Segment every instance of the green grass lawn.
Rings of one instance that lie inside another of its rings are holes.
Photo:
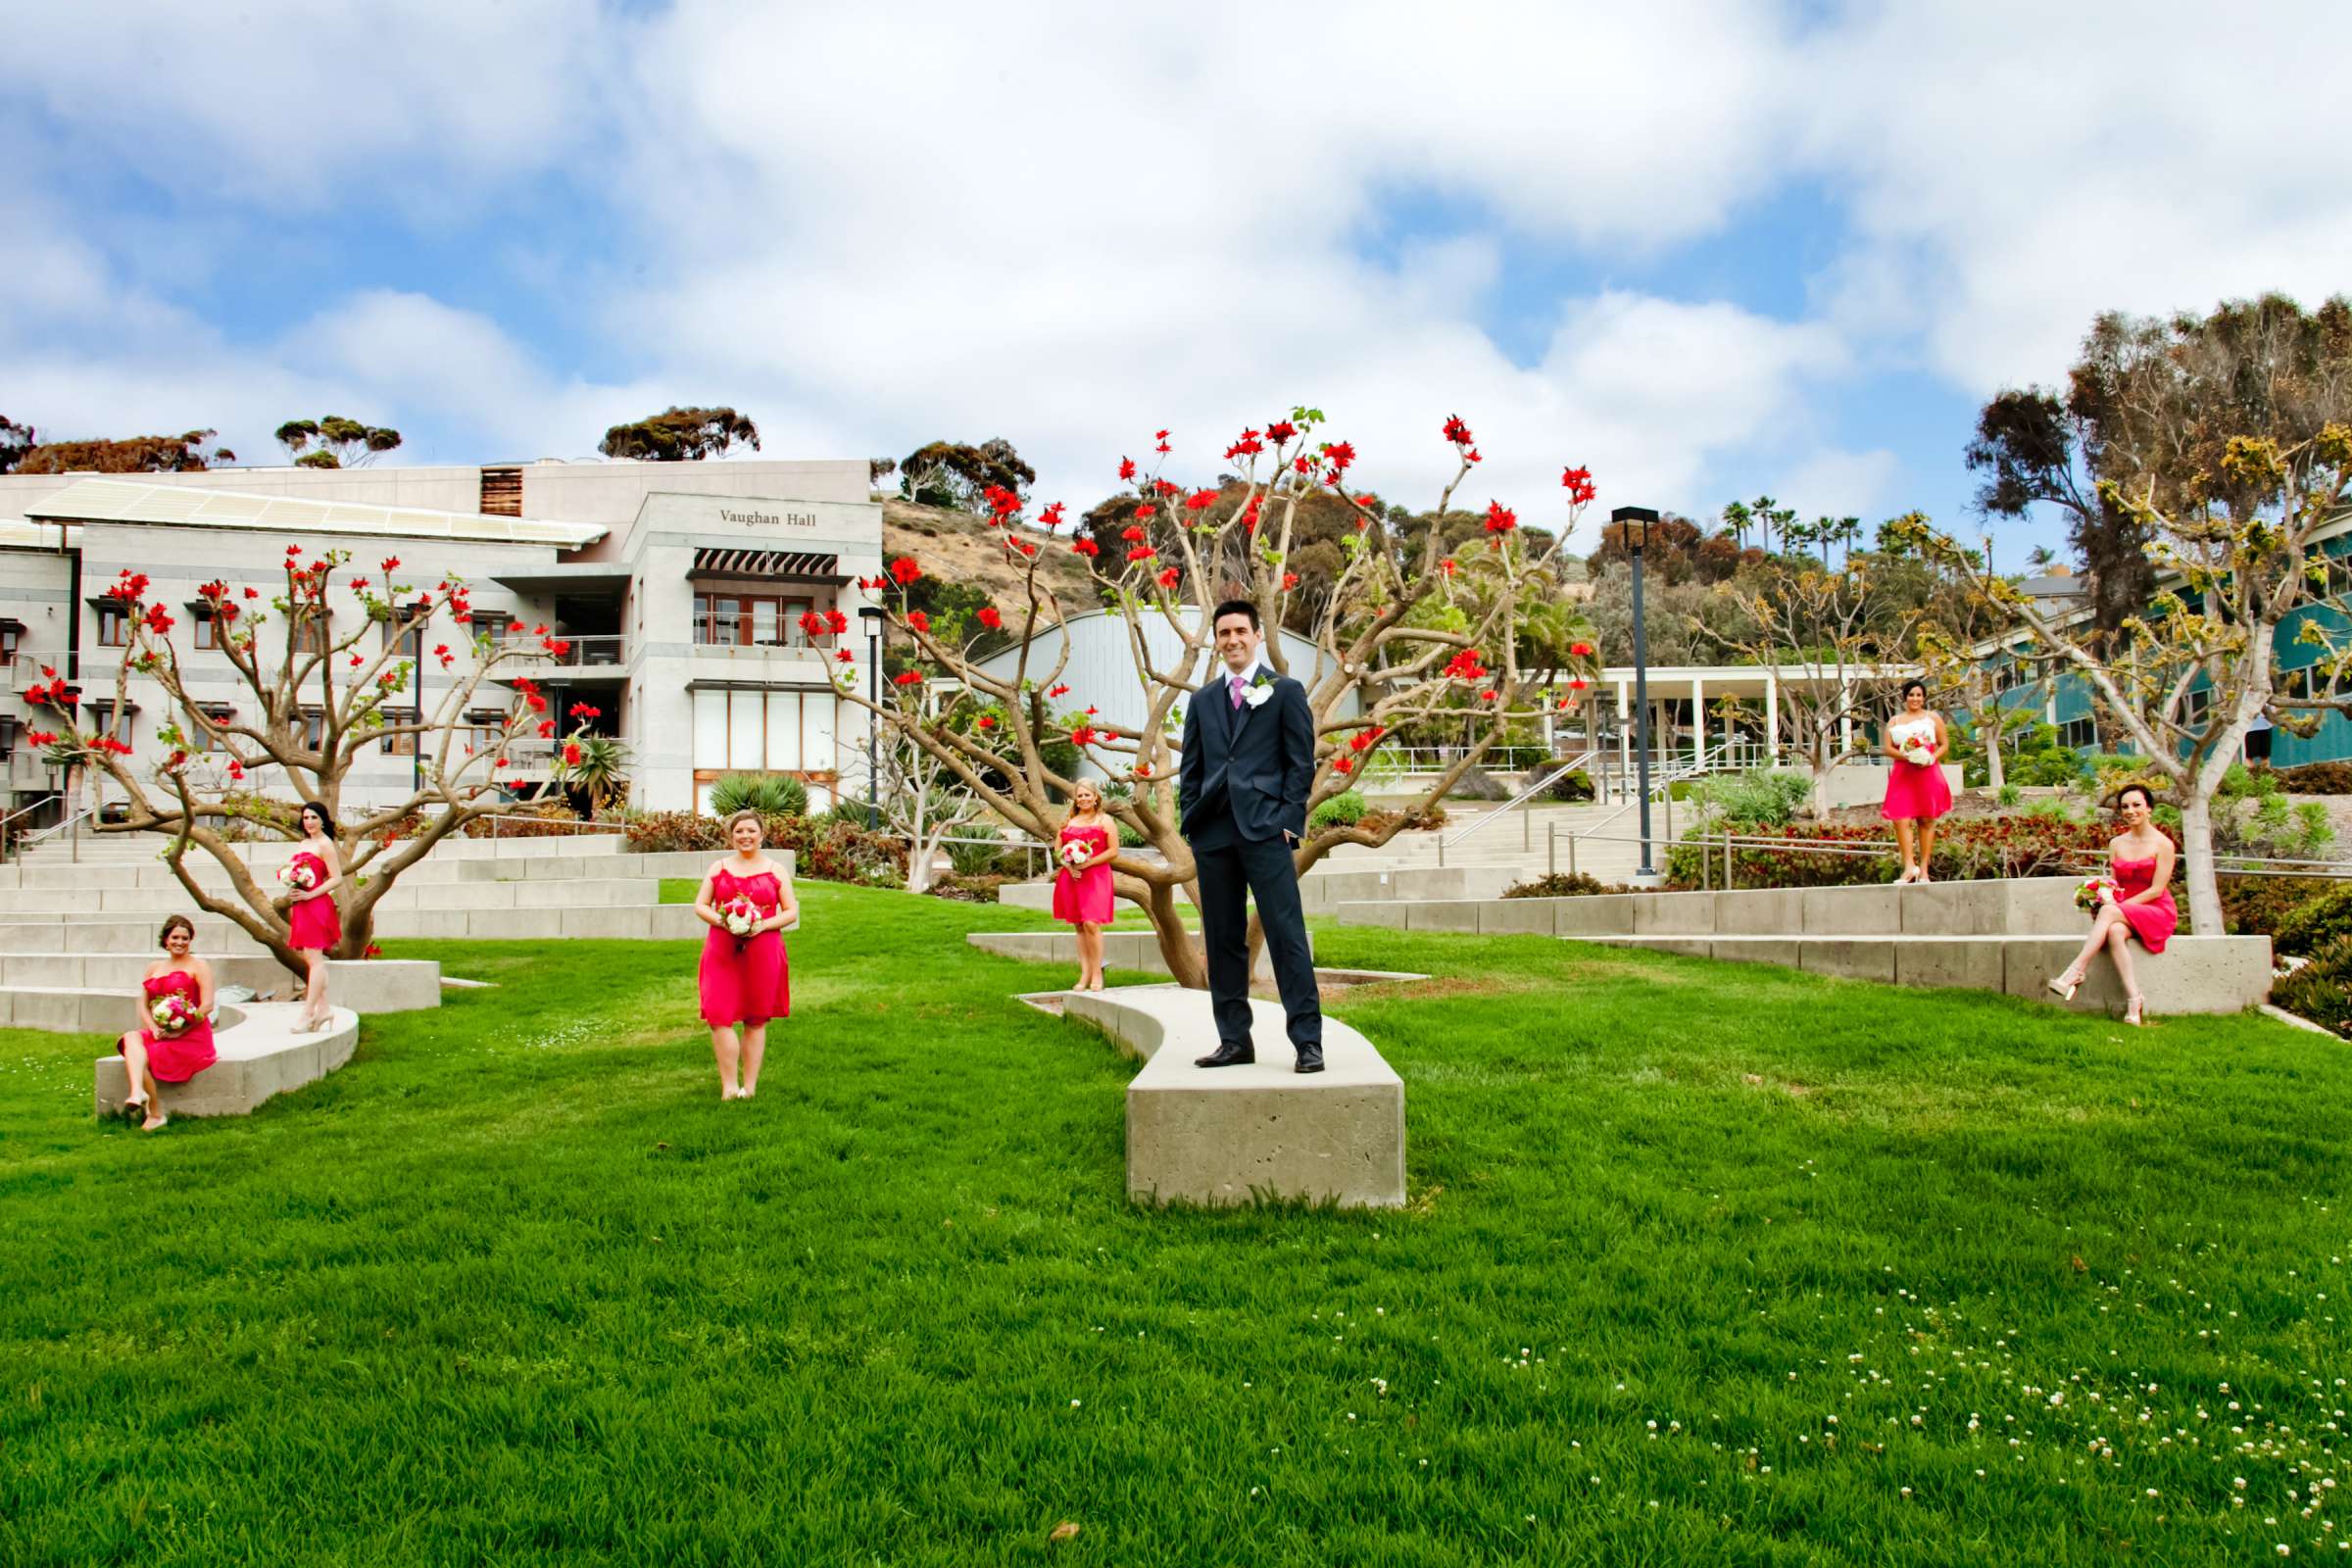
[[[2352,1090],[2341,1047],[2255,1018],[2166,1020],[2143,1032],[1985,995],[1911,992],[1552,942],[1318,927],[1324,961],[1434,975],[1335,1000],[1407,1081],[1411,1204],[1403,1212],[1140,1212],[1122,1199],[1124,1063],[1100,1038],[1010,1000],[1068,977],[966,949],[964,931],[1046,924],[1040,915],[803,882],[795,1000],[756,1102],[721,1104],[693,1003],[693,944],[396,944],[499,989],[452,994],[442,1010],[370,1019],[349,1068],[252,1116],[141,1134],[88,1117],[91,1038],[0,1033],[0,1563],[2241,1563],[2336,1554],[2340,1517]]]

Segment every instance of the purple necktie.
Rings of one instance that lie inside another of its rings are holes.
[[[1229,677],[1229,684],[1232,708],[1238,711],[1244,705],[1245,677],[1238,675]]]

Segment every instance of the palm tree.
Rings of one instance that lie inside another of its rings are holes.
[[[2056,564],[2058,558],[2055,550],[2047,546],[2035,546],[2028,552],[2028,563],[2037,573],[2046,573]]]
[[[1740,547],[1744,551],[1747,532],[1754,524],[1754,515],[1747,506],[1735,500],[1723,509],[1721,516],[1725,532],[1731,535]]]

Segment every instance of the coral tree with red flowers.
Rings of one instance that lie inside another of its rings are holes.
[[[452,575],[426,589],[399,581],[397,556],[343,584],[344,604],[329,604],[349,552],[287,545],[282,591],[265,600],[260,590],[212,580],[197,587],[198,613],[243,688],[233,705],[189,693],[174,636],[180,622],[165,603],[149,600],[149,578],[126,569],[107,591],[129,626],[110,711],[128,713],[132,675],[154,681],[166,698],[160,760],[142,768],[121,735],[95,733],[81,722],[76,691],[50,668],[25,696],[57,723],[29,737],[62,763],[99,768],[125,798],[126,817],[97,826],[99,833],[153,832],[168,838],[162,857],[199,907],[235,922],[300,975],[281,889],[256,881],[236,841],[283,833],[287,804],[320,803],[336,820],[349,885],[337,896],[343,935],[333,956],[361,958],[369,945],[373,907],[398,879],[453,831],[519,807],[494,775],[513,741],[546,738],[560,778],[578,757],[596,709],[574,705],[572,732],[560,742],[545,693],[519,666],[566,655],[567,641],[513,622],[501,636],[475,616],[465,581]],[[346,813],[343,787],[361,756],[398,738],[418,758],[408,798]],[[509,707],[483,745],[470,711],[496,699]],[[437,699],[429,711],[417,706],[417,656],[432,662]],[[185,863],[191,849],[210,857],[229,886],[224,893]]]
[[[1177,899],[1196,874],[1174,809],[1185,702],[1214,656],[1205,611],[1226,598],[1249,599],[1270,630],[1285,624],[1300,576],[1289,566],[1301,502],[1322,493],[1355,514],[1341,568],[1312,615],[1313,663],[1294,665],[1297,651],[1270,633],[1264,657],[1306,687],[1318,744],[1309,809],[1360,782],[1399,726],[1441,721],[1467,740],[1442,773],[1422,779],[1412,806],[1351,825],[1315,825],[1296,853],[1301,872],[1344,844],[1378,847],[1428,810],[1490,752],[1509,722],[1539,714],[1552,684],[1594,676],[1593,635],[1565,598],[1562,548],[1595,491],[1586,470],[1573,467],[1565,524],[1547,536],[1527,530],[1499,500],[1489,507],[1484,542],[1448,556],[1438,527],[1402,528],[1364,486],[1366,459],[1349,441],[1317,439],[1322,412],[1300,407],[1225,444],[1222,465],[1240,477],[1213,487],[1184,483],[1122,457],[1115,471],[1135,500],[1122,536],[1108,552],[1081,533],[1068,547],[1085,562],[1102,603],[1125,622],[1145,717],[1134,723],[1063,709],[1070,645],[1054,629],[1078,610],[1059,601],[1035,550],[1064,518],[1058,502],[1026,524],[1021,497],[991,493],[980,524],[998,532],[1020,576],[1015,601],[980,612],[981,624],[1015,636],[1018,653],[1008,675],[984,668],[971,644],[947,641],[906,600],[922,564],[901,557],[872,584],[920,669],[946,679],[909,681],[870,703],[847,659],[835,674],[839,691],[947,768],[1000,817],[1048,844],[1055,839],[1074,778],[1052,760],[1072,748],[1114,786],[1105,808],[1157,856],[1122,852],[1110,862],[1117,894],[1149,911],[1170,972],[1188,986],[1204,986],[1206,973]],[[1438,432],[1453,449],[1453,473],[1439,495],[1437,515],[1449,512],[1455,490],[1482,460],[1467,422],[1448,416]],[[1177,450],[1171,430],[1155,431],[1148,447],[1164,464]]]

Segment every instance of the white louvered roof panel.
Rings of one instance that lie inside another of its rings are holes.
[[[515,543],[576,549],[601,539],[608,531],[605,526],[344,502],[326,502],[94,477],[76,482],[26,509],[27,517],[38,519],[236,528],[380,537],[385,536]]]

